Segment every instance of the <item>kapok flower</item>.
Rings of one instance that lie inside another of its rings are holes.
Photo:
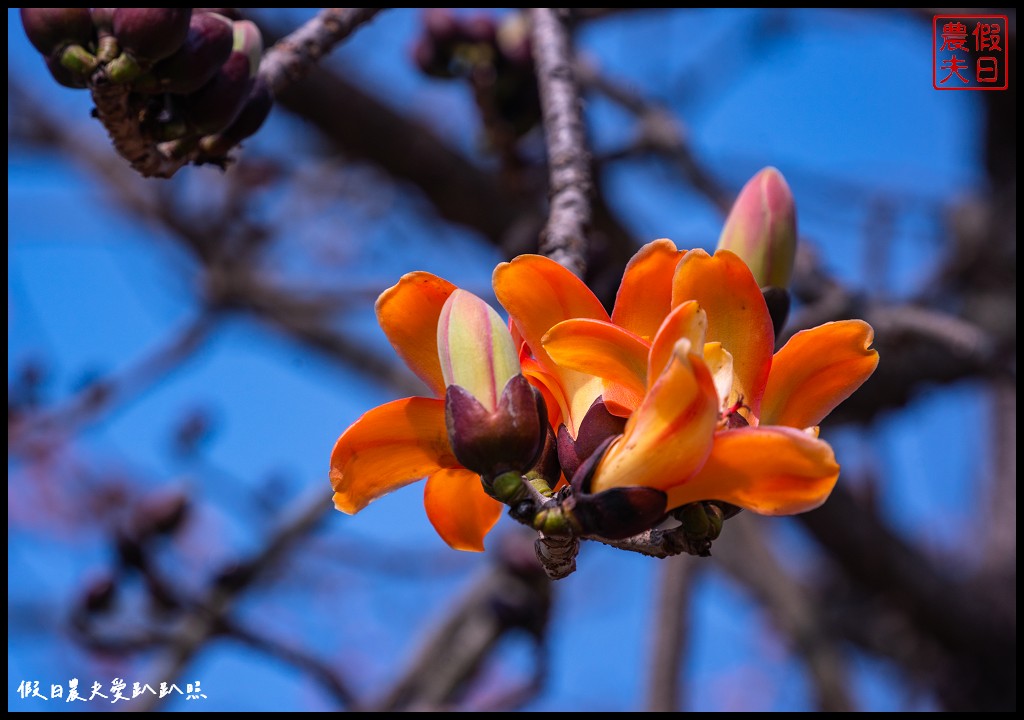
[[[730,503],[764,514],[791,514],[815,508],[829,496],[840,472],[829,444],[817,439],[817,424],[871,375],[878,362],[877,352],[869,348],[874,332],[866,323],[856,320],[830,323],[796,334],[773,358],[774,330],[762,293],[748,266],[732,252],[720,250],[712,257],[702,250],[685,252],[666,283],[667,270],[651,258],[670,257],[675,247],[662,239],[643,248],[631,262],[626,274],[652,276],[651,291],[662,307],[668,294],[670,309],[651,338],[614,322],[590,318],[566,320],[551,328],[541,339],[546,356],[565,370],[595,374],[605,380],[605,398],[613,412],[629,416],[622,436],[611,444],[594,472],[590,489],[596,493],[613,487],[648,486],[668,493],[668,509],[711,499]]]
[[[497,313],[479,298],[430,273],[416,272],[403,276],[398,284],[382,293],[376,304],[377,320],[399,355],[435,394],[435,398],[413,397],[386,403],[363,414],[339,438],[332,452],[330,473],[336,508],[351,515],[387,493],[425,477],[424,504],[429,520],[442,538],[455,549],[483,551],[483,538],[495,524],[504,506],[486,494],[479,473],[513,468],[523,473],[539,454],[547,429],[542,406],[538,407],[536,393],[522,377],[511,335]]]

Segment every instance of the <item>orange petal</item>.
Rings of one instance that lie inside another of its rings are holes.
[[[608,381],[626,386],[642,396],[646,390],[649,343],[624,328],[603,321],[588,319],[573,319],[564,321],[553,327],[543,338],[543,347],[555,363],[561,367],[596,376]]]
[[[424,490],[424,504],[429,520],[443,540],[454,549],[459,550],[480,552],[484,550],[484,537],[497,522],[504,506],[484,492],[479,475],[465,469],[443,469],[432,474],[427,480]]]
[[[544,399],[549,422],[556,431],[560,424],[567,422],[568,412],[568,401],[557,379],[542,368],[535,359],[527,355],[521,358],[522,372],[532,386],[540,391]]]
[[[601,383],[596,378],[561,368],[554,364],[541,344],[542,337],[558,323],[573,318],[587,318],[608,321],[609,316],[591,290],[578,278],[556,262],[540,255],[522,255],[507,263],[498,264],[493,275],[493,284],[496,295],[543,369],[557,376],[569,405],[568,423],[575,437],[576,427],[591,404],[601,392]]]
[[[611,319],[616,324],[647,340],[652,339],[671,308],[672,282],[676,267],[684,252],[679,251],[671,240],[659,239],[645,245],[633,256],[627,265],[618,291]]]
[[[802,428],[816,425],[868,379],[878,365],[878,352],[870,348],[873,338],[873,328],[859,319],[829,323],[796,333],[774,357],[761,408],[760,423]]]
[[[437,338],[437,326],[442,307],[457,286],[445,280],[426,272],[419,271],[404,275],[397,284],[382,292],[375,305],[378,321],[395,350],[415,374],[423,380],[437,397],[444,397],[445,386],[438,357]]]
[[[592,484],[595,492],[618,486],[646,486],[658,489],[666,489],[683,482],[701,467],[710,451],[718,414],[718,400],[711,376],[700,357],[691,351],[689,340],[681,339],[669,364],[649,391],[641,405],[627,422],[623,437],[613,443],[598,466]]]
[[[712,451],[706,462],[697,474],[682,484],[669,490],[668,508],[705,500],[717,500],[734,504],[761,514],[780,515],[799,513],[818,507],[827,499],[838,477],[839,468],[830,445],[794,428],[760,426],[722,431],[716,434]]]
[[[607,409],[611,414],[619,417],[628,418],[639,408],[643,401],[645,393],[619,383],[604,381],[601,395]]]
[[[659,328],[650,349],[647,376],[648,386],[653,384],[672,358],[675,346],[679,339],[685,338],[690,341],[692,351],[700,354],[705,344],[707,329],[707,316],[699,307],[696,301],[687,301],[675,307]]]
[[[542,365],[547,365],[549,360],[541,344],[542,337],[558,323],[573,318],[588,318],[609,321],[609,316],[591,290],[573,273],[547,257],[536,255],[522,255],[507,263],[498,264],[493,274],[493,286],[498,299]]]
[[[707,315],[708,329],[707,342],[719,341],[733,357],[735,377],[734,390],[743,396],[745,404],[757,415],[771,365],[774,340],[774,331],[764,299],[749,269],[739,257],[729,251],[721,250],[710,256],[702,250],[696,249],[686,253],[680,263],[673,281],[673,307],[688,300],[696,300]]]
[[[450,449],[445,422],[444,400],[414,397],[394,401],[372,409],[355,421],[338,439],[332,453],[330,474],[336,508],[348,514],[354,514],[379,497],[444,468],[460,467]]]

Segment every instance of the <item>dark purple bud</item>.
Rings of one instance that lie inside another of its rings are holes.
[[[553,430],[546,422],[546,426],[544,445],[533,467],[528,473],[529,476],[538,476],[546,480],[549,486],[553,488],[558,483],[562,471],[558,454],[558,442]]]
[[[427,35],[435,42],[441,44],[449,43],[457,39],[460,32],[460,26],[457,18],[450,8],[426,8],[422,14],[423,24]]]
[[[412,49],[412,59],[416,66],[425,74],[436,77],[451,77],[447,61],[440,57],[435,44],[430,37],[419,37]]]
[[[446,419],[449,438],[455,456],[464,467],[491,478],[508,471],[524,473],[535,465],[543,447],[548,428],[545,405],[540,393],[530,385],[524,376],[517,374],[508,381],[493,412],[484,407],[473,395],[458,385],[449,385],[446,392]]]
[[[122,49],[127,50],[138,61],[152,63],[163,59],[175,53],[182,45],[188,33],[192,8],[117,8],[114,13],[112,25],[113,33]]]
[[[589,409],[581,423],[578,436],[574,441],[564,425],[559,428],[558,439],[558,453],[563,471],[567,478],[572,479],[582,463],[590,457],[608,438],[620,435],[624,432],[626,419],[612,415],[607,409],[602,399],[598,398]]]
[[[572,514],[583,534],[591,534],[610,539],[626,538],[652,528],[662,520],[666,512],[667,494],[652,487],[616,487],[596,494],[576,495]]]
[[[61,85],[69,88],[78,89],[82,89],[87,87],[86,77],[73,72],[61,64],[60,61],[51,57],[45,57],[45,63],[53,78]]]
[[[790,308],[790,294],[787,289],[775,286],[765,286],[760,289],[764,298],[772,321],[775,337],[779,338],[787,320]]]
[[[241,16],[237,8],[193,8],[193,14],[214,13],[223,16],[232,20],[240,20]]]
[[[204,153],[213,156],[224,156],[232,148],[245,139],[256,133],[269,115],[274,103],[269,87],[261,76],[257,76],[254,85],[246,102],[241,112],[231,125],[222,133],[204,138],[200,145]]]
[[[214,13],[193,14],[184,43],[173,55],[161,61],[154,67],[153,72],[159,82],[159,90],[175,94],[188,94],[197,90],[207,83],[231,55],[234,41],[233,21]]]
[[[113,19],[114,13],[117,8],[89,8],[92,23],[100,37],[113,34]]]
[[[600,462],[608,448],[619,436],[612,436],[605,439],[578,467],[570,478],[570,483],[575,491],[582,494],[589,493],[590,489],[590,482]]]
[[[497,27],[495,20],[492,16],[485,14],[477,14],[465,19],[461,23],[462,32],[468,42],[479,43],[494,44],[496,40]]]
[[[218,70],[210,81],[194,93],[181,97],[179,106],[182,115],[196,133],[205,135],[218,133],[233,123],[240,113],[248,97],[254,83],[250,75],[250,59],[245,53],[233,51],[226,62]]]
[[[94,40],[94,28],[88,8],[22,8],[20,12],[21,20],[27,36],[33,46],[45,56],[51,56],[68,44],[87,46]]]

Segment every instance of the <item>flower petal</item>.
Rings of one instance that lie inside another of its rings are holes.
[[[870,348],[873,338],[873,328],[860,319],[829,323],[796,333],[774,357],[761,408],[761,423],[802,428],[816,425],[868,379],[878,365],[878,352]]]
[[[498,300],[509,313],[511,320],[527,343],[541,367],[558,377],[568,401],[570,415],[567,419],[574,435],[579,423],[592,403],[601,393],[602,387],[599,379],[573,371],[560,368],[553,363],[541,343],[543,336],[558,323],[573,318],[587,318],[609,321],[609,316],[591,290],[578,278],[562,266],[546,257],[537,255],[522,255],[507,263],[499,264],[493,273],[493,285]]]
[[[688,300],[696,300],[707,314],[708,329],[707,342],[719,341],[733,357],[735,376],[734,390],[740,395],[753,414],[757,417],[772,360],[774,333],[771,319],[761,292],[749,269],[739,257],[729,251],[721,250],[710,256],[702,250],[696,249],[686,253],[680,263],[673,281],[673,307]]]
[[[645,486],[664,490],[685,481],[701,467],[710,451],[718,412],[718,399],[711,376],[700,357],[691,351],[690,341],[681,339],[669,364],[647,394],[642,404],[627,422],[623,436],[612,444],[598,466],[591,484],[593,493],[619,486]]]
[[[379,497],[444,468],[459,467],[451,450],[446,429],[444,400],[414,397],[394,401],[372,409],[355,421],[339,438],[332,452],[330,476],[333,488],[335,507],[348,514],[354,514]]]
[[[733,389],[734,372],[732,356],[717,342],[706,344],[704,348],[704,360],[713,378],[715,386],[720,402],[720,407],[724,410],[731,408],[736,401],[736,395]]]
[[[599,377],[607,381],[623,385],[642,396],[646,390],[649,344],[628,330],[608,322],[589,319],[570,319],[562,322],[552,328],[542,339],[544,348],[555,363],[561,367]]]
[[[416,375],[422,379],[437,397],[444,397],[445,385],[438,356],[437,339],[437,323],[443,306],[457,286],[430,273],[418,271],[404,275],[397,284],[384,291],[377,300],[375,308],[379,324],[398,354]]]
[[[448,545],[457,550],[480,552],[484,550],[484,538],[498,520],[504,506],[484,492],[479,475],[465,469],[442,469],[429,476],[424,489],[424,503],[428,518],[437,532]]]
[[[665,319],[658,330],[650,349],[647,376],[648,387],[653,384],[672,358],[675,346],[679,339],[685,338],[690,341],[692,351],[701,355],[705,344],[707,329],[707,316],[695,301],[688,301],[677,305]]]
[[[611,318],[612,322],[647,340],[652,339],[671,309],[672,283],[676,267],[683,254],[670,239],[659,239],[644,245],[631,259],[627,265],[619,288]]]
[[[712,451],[703,467],[688,481],[668,491],[670,508],[705,500],[717,500],[734,504],[761,514],[780,515],[800,513],[818,507],[827,499],[838,477],[839,468],[830,445],[806,432],[793,428],[762,426],[725,430],[716,434]]]
[[[522,372],[532,386],[540,391],[544,399],[549,422],[554,429],[568,420],[568,401],[556,377],[544,370],[532,356],[521,356],[521,364]]]

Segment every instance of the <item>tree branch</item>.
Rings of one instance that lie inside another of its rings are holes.
[[[260,64],[259,73],[267,83],[273,94],[277,96],[287,85],[302,79],[325,55],[362,25],[370,21],[385,8],[324,8],[312,19],[279,41],[265,53]]]
[[[531,8],[530,13],[532,49],[534,56],[542,109],[549,168],[550,208],[548,221],[541,235],[539,251],[581,277],[585,274],[587,241],[591,223],[591,198],[593,187],[590,172],[590,157],[587,150],[579,94],[574,80],[568,32],[553,8]]]
[[[175,641],[158,664],[153,677],[165,680],[179,677],[198,652],[227,625],[236,601],[244,592],[281,561],[297,543],[313,531],[326,516],[332,505],[329,498],[319,484],[311,492],[295,501],[276,530],[267,537],[262,547],[247,560],[241,563],[211,586],[206,596],[197,603],[181,625]],[[154,710],[162,701],[155,696],[144,696],[133,710],[138,711]]]
[[[442,710],[452,703],[467,683],[477,672],[500,638],[508,631],[518,629],[528,631],[541,645],[546,631],[551,601],[551,584],[541,571],[533,557],[526,533],[514,533],[504,537],[495,557],[496,563],[468,589],[460,601],[454,604],[429,635],[405,672],[375,709],[382,711]]]
[[[816,599],[798,582],[785,571],[772,551],[769,539],[763,531],[761,519],[745,512],[730,524],[730,532],[715,545],[715,557],[723,567],[745,585],[769,612],[779,629],[789,636],[797,651],[803,658],[815,689],[818,709],[825,711],[849,711],[854,709],[849,693],[845,664],[837,642],[821,616]]]
[[[689,610],[692,584],[696,568],[693,560],[682,556],[666,559],[660,566],[660,579],[652,628],[652,647],[649,678],[647,711],[655,712],[674,712],[680,710],[680,677],[688,639]]]

